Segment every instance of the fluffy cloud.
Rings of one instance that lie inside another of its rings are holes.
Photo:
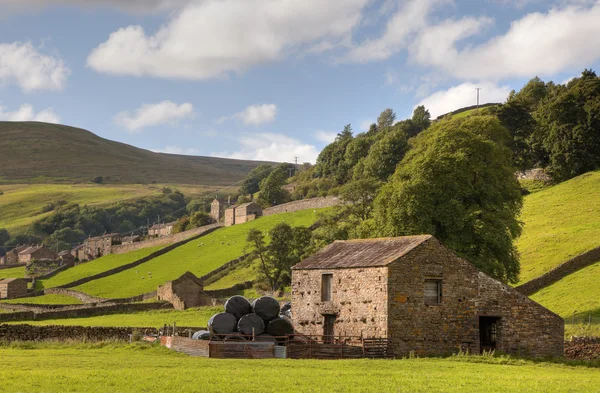
[[[245,124],[250,125],[258,125],[272,122],[275,120],[277,112],[277,106],[274,104],[264,104],[260,105],[253,105],[249,106],[243,111],[234,116],[242,120]]]
[[[314,138],[319,141],[327,144],[331,143],[335,140],[337,136],[337,132],[329,132],[321,130],[319,130],[314,133]]]
[[[326,48],[349,39],[352,29],[360,22],[362,10],[369,0],[287,0],[284,4],[279,0],[206,0],[190,4],[173,16],[171,20],[153,35],[147,34],[141,26],[129,26],[113,32],[107,40],[92,51],[87,60],[87,65],[99,72],[119,75],[152,76],[169,78],[200,79],[222,77],[232,73],[239,73],[253,66],[277,60],[290,53],[317,48]]]
[[[192,117],[194,116],[194,110],[192,104],[186,103],[179,105],[170,101],[165,101],[155,104],[146,104],[137,109],[134,114],[127,111],[121,112],[115,116],[115,122],[119,125],[124,127],[131,133],[141,132],[142,129],[146,127],[167,124],[176,124],[179,120]]]
[[[404,6],[399,8],[388,21],[384,32],[380,38],[367,40],[353,48],[344,56],[339,60],[350,62],[364,62],[387,59],[399,51],[406,48],[411,35],[421,30],[427,26],[427,17],[436,5],[447,2],[444,0],[410,0],[405,3]]]
[[[37,113],[35,113],[33,106],[29,104],[23,104],[18,110],[11,112],[8,111],[7,108],[0,106],[0,121],[34,121],[50,123],[60,123],[60,117],[50,108],[45,109]]]
[[[468,46],[461,50],[456,47],[458,42],[479,32],[491,21],[486,18],[466,18],[456,21],[447,21],[424,30],[411,48],[412,55],[418,63],[445,70],[448,74],[461,79],[478,79],[495,80],[511,77],[529,77],[533,75],[551,75],[566,69],[585,67],[600,57],[600,0],[592,8],[576,5],[553,9],[546,13],[531,13],[512,23],[510,28],[506,34],[495,37],[480,45]]]
[[[232,153],[227,152],[213,153],[210,155],[221,157],[241,159],[282,162],[292,162],[295,157],[299,157],[299,162],[310,162],[314,163],[319,153],[315,146],[304,143],[294,138],[279,134],[269,133],[257,133],[259,134],[246,135],[236,139],[240,145],[240,150]]]
[[[492,83],[487,82],[478,84],[466,83],[444,90],[438,91],[423,99],[418,105],[424,105],[430,112],[433,118],[460,108],[476,104],[476,87],[483,88],[480,92],[480,104],[498,102],[504,102],[511,90],[509,86],[498,86]]]
[[[69,5],[83,7],[105,7],[116,8],[127,12],[140,13],[144,13],[160,11],[169,9],[183,7],[192,0],[0,0],[0,10],[5,11],[17,11],[30,8],[39,8],[48,7],[54,5]]]
[[[66,66],[61,58],[47,55],[41,53],[29,42],[15,42],[13,43],[0,43],[0,85],[5,84],[17,84],[24,92],[30,92],[38,90],[62,90],[71,71]]]

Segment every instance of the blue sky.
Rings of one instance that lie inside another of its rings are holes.
[[[314,161],[319,151],[349,122],[357,133],[365,129],[384,108],[394,108],[399,120],[410,116],[415,105],[424,104],[434,116],[475,103],[475,87],[482,87],[481,102],[502,102],[510,90],[519,88],[534,75],[559,83],[579,74],[585,68],[597,69],[600,57],[600,1],[580,0],[484,0],[480,1],[436,0],[65,0],[0,0],[0,119],[50,121],[85,128],[101,136],[155,151],[252,159]]]

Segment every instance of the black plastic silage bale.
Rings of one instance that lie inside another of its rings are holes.
[[[274,297],[265,296],[255,300],[252,305],[253,312],[266,321],[269,321],[274,318],[278,316],[280,311],[280,307],[279,303]]]
[[[239,332],[244,335],[257,335],[262,334],[265,330],[265,324],[262,318],[255,314],[251,313],[244,316],[238,321],[237,327]]]
[[[231,314],[227,313],[219,313],[214,315],[209,319],[208,324],[208,328],[211,333],[217,335],[223,335],[230,334],[236,331],[237,325],[237,321],[235,316]]]
[[[272,335],[270,336],[280,337],[288,335],[294,334],[294,330],[292,322],[288,317],[281,315],[268,322],[266,329],[267,334]]]
[[[288,302],[281,307],[280,314],[290,318],[292,317],[291,312],[291,304],[292,303]]]
[[[252,306],[250,302],[244,297],[239,295],[235,295],[228,299],[225,303],[225,312],[229,313],[235,316],[236,320],[238,320],[245,315],[252,313]]]
[[[210,337],[210,332],[206,330],[198,330],[200,331],[196,331],[192,336],[192,339],[197,340],[208,340]]]

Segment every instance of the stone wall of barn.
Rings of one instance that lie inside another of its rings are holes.
[[[471,264],[444,247],[436,239],[431,239],[398,261],[389,265],[388,327],[389,335],[395,355],[404,356],[412,352],[422,355],[435,355],[455,353],[462,349],[471,353],[480,353],[480,338],[479,327],[480,317],[498,317],[496,350],[503,352],[528,356],[563,356],[564,321],[558,316],[532,301],[522,294],[482,273]],[[424,286],[427,279],[441,280],[441,300],[439,304],[427,305],[424,298]]]
[[[337,315],[334,326],[334,335],[373,337],[387,337],[387,267],[377,267],[374,268],[338,269],[316,270],[294,270],[292,276],[292,308],[294,324],[297,331],[303,334],[320,336],[324,335],[324,315],[331,314]],[[324,273],[333,273],[332,286],[332,301],[321,301],[321,280]]]

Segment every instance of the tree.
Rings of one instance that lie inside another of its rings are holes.
[[[520,235],[521,226],[517,218],[522,205],[522,198],[511,160],[511,151],[506,145],[509,141],[508,132],[494,116],[479,116],[466,119],[454,119],[438,122],[415,139],[414,146],[400,164],[390,182],[379,191],[375,204],[376,235],[393,236],[424,234],[434,235],[444,244],[469,260],[486,273],[505,282],[517,282],[519,271],[518,253],[513,242]]]
[[[516,167],[522,170],[529,169],[538,162],[543,161],[541,154],[535,153],[531,143],[531,138],[535,129],[536,123],[534,119],[524,104],[517,100],[509,100],[508,102],[495,108],[496,115],[504,127],[508,130],[511,137],[510,147],[513,153],[513,162]]]
[[[373,203],[374,201],[381,183],[373,178],[363,178],[346,184],[341,191],[340,196],[343,203],[340,207],[340,212],[342,216],[352,215],[364,221],[372,217]]]
[[[267,178],[262,181],[260,185],[260,189],[259,202],[264,206],[270,206],[280,204],[286,202],[289,198],[289,193],[282,188],[286,183],[288,174],[286,172],[283,167],[278,167],[272,171]]]
[[[405,132],[398,127],[394,127],[388,131],[374,143],[363,163],[363,175],[384,181],[395,171],[396,166],[402,159],[408,150],[408,137]]]
[[[270,243],[265,242],[265,236],[260,230],[252,229],[248,232],[247,239],[247,248],[249,251],[249,260],[258,260],[259,279],[267,284],[270,290],[275,291],[281,288],[287,280],[288,283],[291,276],[291,267],[300,261],[305,256],[310,244],[310,231],[306,228],[301,227],[293,228],[285,223],[280,223],[269,231]]]
[[[394,111],[392,109],[388,108],[387,108],[378,116],[377,123],[377,128],[380,129],[385,127],[389,127],[393,125],[396,119],[396,115]]]
[[[326,146],[321,152],[317,158],[316,173],[317,177],[324,178],[332,178],[339,184],[343,184],[347,179],[349,175],[349,168],[345,159],[346,149],[353,139],[353,132],[350,124],[347,124],[342,132],[338,133],[334,142]]]
[[[210,224],[211,222],[211,218],[208,214],[204,212],[198,211],[191,215],[189,222],[189,228],[195,228]]]
[[[409,135],[410,137],[414,136],[418,133],[428,128],[431,123],[430,119],[431,117],[429,111],[422,105],[417,106],[413,112],[413,115],[411,120],[413,125],[416,132],[414,135]]]
[[[53,234],[46,239],[46,245],[51,249],[57,252],[65,250],[70,250],[74,245],[79,243],[83,241],[86,237],[83,231],[75,229],[69,228],[64,228],[54,232]]]
[[[190,220],[189,216],[184,216],[177,220],[177,221],[173,227],[173,233],[178,233],[186,231],[190,225]]]
[[[7,243],[10,239],[10,234],[8,230],[3,228],[0,228],[0,246],[3,246],[7,244]]]
[[[262,164],[251,170],[247,176],[242,183],[240,188],[239,193],[243,195],[251,195],[259,191],[259,185],[262,180],[269,176],[269,175],[274,168],[271,164]]]

